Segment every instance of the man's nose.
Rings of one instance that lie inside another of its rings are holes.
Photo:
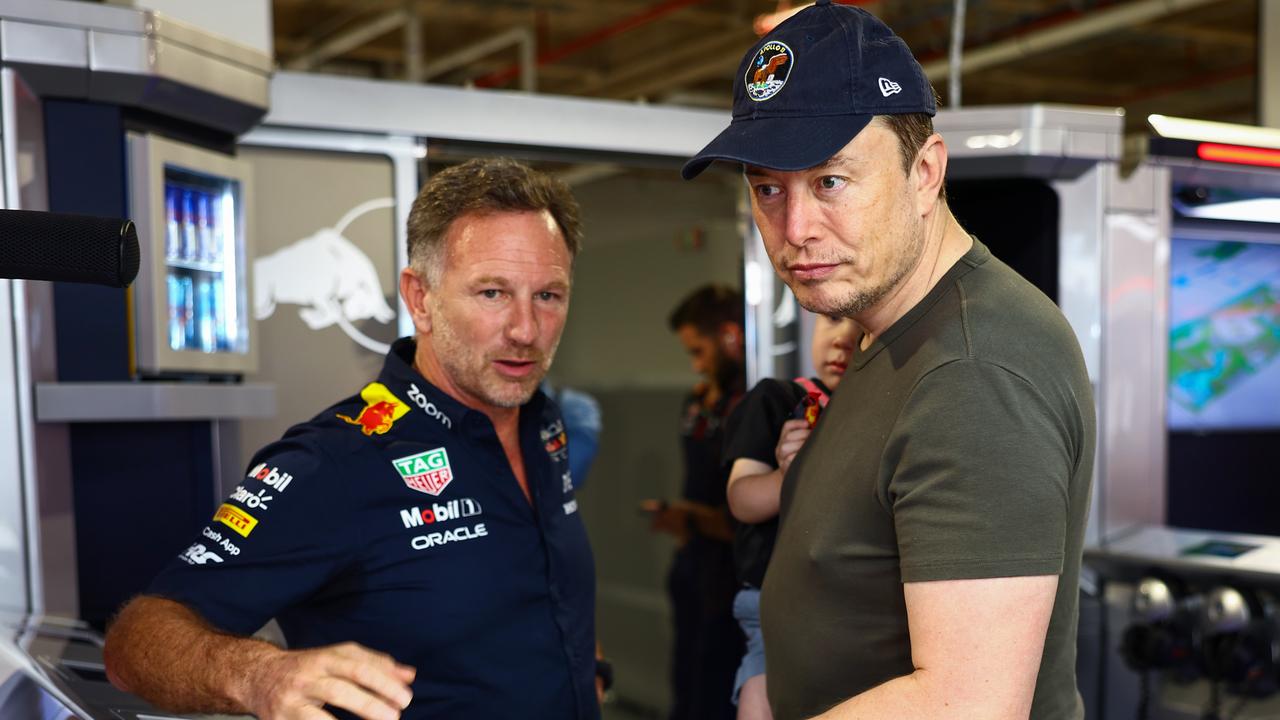
[[[531,300],[526,299],[514,302],[509,316],[506,331],[506,335],[509,341],[518,345],[530,345],[534,343],[538,333],[538,324]]]
[[[816,202],[808,192],[790,192],[787,197],[785,209],[784,228],[784,238],[788,244],[798,248],[804,246],[814,239],[814,228],[817,211]]]

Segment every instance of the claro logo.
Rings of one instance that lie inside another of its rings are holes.
[[[482,511],[479,503],[469,498],[461,498],[421,508],[415,506],[411,508],[400,510],[400,517],[405,528],[420,527],[438,522],[443,522],[481,515]]]

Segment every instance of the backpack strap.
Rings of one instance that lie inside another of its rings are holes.
[[[817,398],[819,406],[825,408],[829,402],[829,398],[828,394],[818,387],[814,381],[805,377],[798,377],[793,380],[797,385],[801,386],[807,393]]]

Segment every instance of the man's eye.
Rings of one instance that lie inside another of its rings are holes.
[[[496,289],[485,289],[479,292],[484,298],[489,299],[496,299],[501,295],[501,291]]]
[[[548,302],[553,301],[559,298],[559,296],[557,293],[549,291],[544,291],[537,294],[537,299]]]
[[[819,179],[820,186],[824,189],[836,189],[843,186],[846,181],[845,179],[837,176],[825,176]]]
[[[757,194],[762,197],[773,197],[780,193],[780,187],[769,185],[758,185],[754,187]]]

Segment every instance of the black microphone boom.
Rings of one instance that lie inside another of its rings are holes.
[[[132,283],[139,269],[140,253],[136,229],[131,221],[123,219],[17,210],[0,210],[0,278],[90,283],[122,288]]]

